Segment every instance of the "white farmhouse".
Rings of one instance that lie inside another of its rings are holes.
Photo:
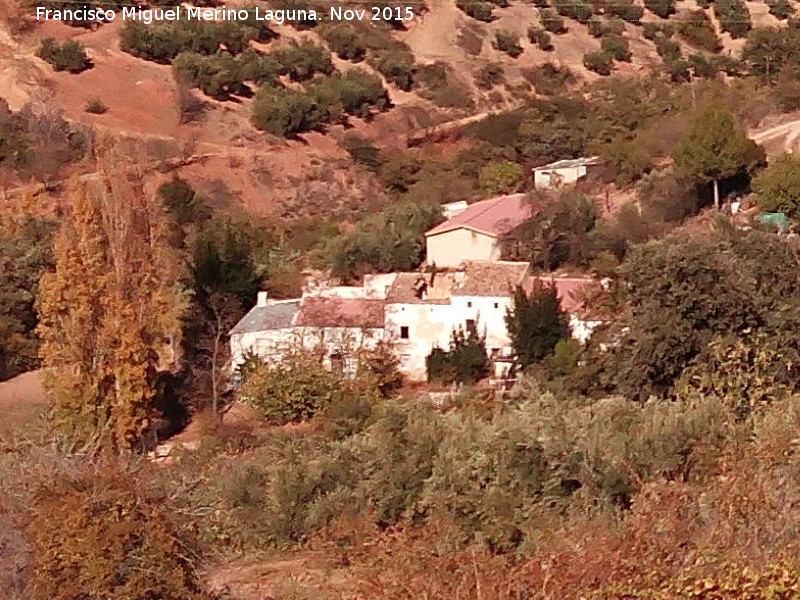
[[[588,175],[590,169],[603,163],[598,156],[584,158],[561,160],[539,167],[533,168],[534,187],[537,189],[545,189],[574,184]]]
[[[267,360],[279,360],[287,346],[321,350],[325,366],[355,375],[358,349],[372,349],[382,340],[388,341],[400,363],[400,370],[410,381],[423,381],[427,379],[426,358],[434,347],[448,349],[453,331],[475,326],[480,334],[485,336],[487,350],[494,365],[495,376],[502,376],[512,366],[513,354],[505,320],[516,285],[530,291],[538,280],[555,288],[562,307],[569,316],[573,337],[584,343],[598,322],[585,319],[583,299],[590,287],[601,285],[592,279],[576,277],[532,277],[527,262],[469,260],[461,262],[457,268],[423,273],[417,272],[367,276],[362,287],[318,288],[298,299],[274,301],[268,299],[265,292],[259,293],[257,305],[231,330],[232,368],[238,367],[250,351]]]
[[[262,357],[272,356],[279,351],[281,347],[290,342],[294,334],[294,319],[299,309],[301,299],[281,300],[273,300],[268,298],[267,292],[258,292],[256,305],[242,318],[230,332],[231,362],[234,370],[242,364],[250,352]]]
[[[434,347],[447,348],[450,340],[454,315],[450,300],[450,292],[455,276],[451,273],[399,273],[387,294],[386,301],[386,330],[400,363],[399,368],[410,380],[423,381],[427,378],[426,365],[426,358]]]
[[[495,365],[495,375],[500,376],[511,367],[513,351],[507,329],[505,320],[508,309],[512,307],[514,290],[518,286],[524,286],[528,278],[530,266],[528,262],[488,261],[465,261],[457,275],[457,282],[451,294],[453,328],[476,326],[479,333],[484,336],[487,350]]]
[[[373,349],[385,336],[385,300],[335,296],[307,296],[302,299],[299,310],[295,318],[295,339],[306,349],[322,350],[324,363],[327,367],[341,370],[351,376],[355,374],[357,363],[357,351],[361,349]]]
[[[447,268],[456,268],[463,260],[500,260],[502,251],[502,238],[528,220],[533,214],[533,208],[523,192],[484,200],[468,205],[459,206],[451,205],[448,212],[451,216],[444,222],[425,233],[427,257],[427,264]]]

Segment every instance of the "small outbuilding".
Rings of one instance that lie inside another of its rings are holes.
[[[561,160],[543,166],[534,168],[533,171],[534,187],[538,189],[548,189],[568,185],[572,185],[576,183],[587,176],[592,168],[599,166],[603,163],[598,156],[573,159]]]

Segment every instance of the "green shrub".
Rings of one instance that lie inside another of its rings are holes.
[[[460,528],[465,544],[480,539],[493,552],[510,552],[524,540],[523,528],[531,507],[541,501],[551,479],[551,466],[543,449],[532,434],[529,419],[515,410],[488,423],[478,420],[468,420],[454,416],[445,420],[446,434],[439,447],[420,499],[420,507],[432,521],[452,521]]]
[[[331,77],[316,79],[308,89],[315,97],[320,107],[325,107],[329,114],[327,120],[334,121],[343,113],[364,118],[369,116],[374,111],[380,112],[386,110],[390,105],[388,93],[378,77],[359,70],[350,70],[343,74],[335,74]]]
[[[449,350],[445,351],[437,347],[433,348],[426,360],[426,367],[429,381],[435,381],[443,383],[457,383],[472,384],[489,375],[490,371],[490,363],[486,352],[485,338],[478,334],[477,324],[469,324],[466,331],[462,327],[452,332]]]
[[[684,83],[690,81],[691,77],[690,64],[687,60],[679,58],[675,60],[665,60],[666,71],[671,81],[675,83]]]
[[[792,5],[786,0],[768,0],[767,3],[770,14],[780,20],[786,20],[794,15],[795,11]]]
[[[388,82],[392,83],[404,91],[408,91],[413,87],[414,57],[407,45],[397,42],[386,47],[372,50],[368,56],[368,62],[384,76]]]
[[[714,63],[710,61],[704,56],[697,54],[692,54],[687,58],[690,64],[694,75],[701,78],[712,79],[716,77],[717,73],[717,69]]]
[[[178,55],[173,61],[173,67],[176,77],[185,81],[193,87],[197,87],[207,95],[222,100],[228,99],[232,95],[246,95],[250,90],[244,83],[242,66],[233,56],[227,53],[220,53],[208,56],[190,52],[185,52]]]
[[[191,52],[207,55],[215,54],[222,48],[232,54],[238,54],[247,50],[252,40],[267,41],[274,35],[258,21],[254,21],[255,13],[251,10],[249,20],[214,22],[190,19],[182,19],[174,22],[163,21],[149,25],[137,20],[127,20],[120,33],[120,46],[123,51],[137,57],[163,64],[169,64],[181,52]]]
[[[281,136],[289,136],[314,129],[326,121],[327,113],[320,108],[314,95],[307,92],[264,86],[257,91],[253,104],[251,118],[255,127],[273,134]]]
[[[417,268],[424,257],[424,232],[441,222],[441,208],[429,202],[424,203],[402,202],[393,205],[380,212],[368,216],[354,228],[330,240],[324,248],[324,262],[334,276],[346,282],[352,281],[366,273],[377,272],[408,271]]]
[[[705,12],[701,10],[697,10],[691,12],[687,18],[680,22],[678,30],[679,35],[688,43],[699,48],[712,52],[717,52],[721,47],[719,41],[712,24]]]
[[[334,70],[330,54],[325,48],[309,43],[294,44],[281,47],[272,52],[271,56],[282,66],[282,74],[289,76],[292,81],[300,82],[309,80],[317,74],[330,75]]]
[[[595,38],[599,38],[606,34],[606,30],[607,30],[603,20],[597,16],[592,16],[587,25],[588,33]]]
[[[642,16],[643,16],[644,9],[638,5],[634,4],[632,0],[623,0],[614,2],[610,5],[609,10],[610,14],[618,17],[628,22],[638,25]]]
[[[254,82],[258,85],[278,85],[280,74],[285,74],[285,70],[283,66],[277,59],[270,55],[262,54],[253,50],[248,50],[235,56],[233,68],[237,71],[241,82],[246,82],[250,81]]]
[[[714,9],[721,26],[724,31],[728,31],[734,39],[738,38],[745,37],[752,26],[749,11],[742,0],[715,0],[714,5]]]
[[[485,22],[490,22],[493,17],[492,13],[493,7],[491,3],[478,0],[456,0],[456,6],[466,14],[474,19]]]
[[[321,27],[319,31],[322,37],[328,45],[331,50],[344,60],[359,61],[363,60],[366,56],[367,52],[367,48],[355,28],[347,23],[341,22]]]
[[[677,60],[681,57],[681,52],[680,45],[676,42],[670,39],[664,38],[657,38],[655,42],[657,53],[663,58],[665,62],[673,62]]]
[[[527,34],[530,42],[536,44],[542,51],[550,51],[554,49],[551,36],[547,31],[539,27],[532,26],[528,28]]]
[[[69,40],[60,44],[50,37],[44,37],[37,52],[37,56],[49,63],[53,67],[55,71],[67,71],[74,74],[82,72],[92,67],[92,63],[87,56],[81,43],[75,40]]]
[[[479,181],[482,189],[487,195],[492,196],[517,192],[522,186],[524,182],[526,173],[522,165],[506,160],[502,160],[486,163],[480,170]]]
[[[616,60],[629,62],[631,59],[631,54],[628,43],[626,39],[616,35],[610,35],[603,38],[601,42],[601,48],[602,52],[610,55]]]
[[[513,58],[515,58],[522,54],[523,50],[519,42],[519,37],[512,32],[505,30],[500,30],[495,33],[495,39],[493,45],[496,49],[507,54]]]
[[[571,18],[579,22],[584,24],[588,23],[593,13],[593,9],[591,5],[581,1],[569,0],[554,0],[553,4],[558,13],[565,17]]]
[[[605,52],[592,52],[584,55],[583,63],[586,68],[601,75],[610,75],[613,63],[613,57],[609,54]]]
[[[675,12],[675,0],[645,0],[645,7],[659,17],[666,18]]]
[[[564,19],[553,9],[539,9],[539,17],[542,27],[547,31],[557,34],[565,33],[567,30]]]
[[[241,396],[254,407],[271,423],[280,424],[309,419],[327,408],[334,402],[340,399],[343,392],[343,381],[341,376],[325,368],[319,355],[313,352],[294,349],[288,349],[279,361],[263,364],[250,374],[241,389]]]

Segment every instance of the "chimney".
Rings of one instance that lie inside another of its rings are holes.
[[[259,291],[257,295],[257,307],[266,307],[268,303],[268,292],[264,291]]]

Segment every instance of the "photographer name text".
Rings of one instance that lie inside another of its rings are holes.
[[[183,6],[164,8],[144,9],[140,7],[124,7],[116,11],[97,8],[55,9],[38,6],[36,10],[36,19],[42,21],[86,21],[111,22],[120,17],[122,21],[131,20],[139,21],[147,25],[159,22],[174,22],[182,20],[209,21],[260,21],[281,24],[286,22],[331,21],[409,21],[415,17],[412,7],[400,7],[378,6],[353,9],[331,6],[328,12],[318,11],[314,9],[264,9],[259,7],[247,9],[189,7]]]

